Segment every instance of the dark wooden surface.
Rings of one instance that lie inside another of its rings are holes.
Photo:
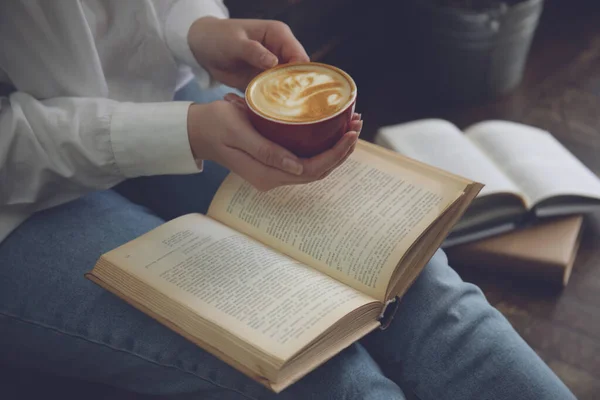
[[[524,79],[519,88],[511,94],[496,100],[469,106],[452,106],[439,104],[419,88],[418,71],[410,68],[410,52],[405,45],[407,32],[403,28],[399,13],[382,8],[385,4],[374,2],[377,24],[372,24],[373,9],[360,33],[346,38],[328,53],[319,53],[320,60],[340,66],[353,75],[359,88],[358,111],[363,113],[365,125],[362,137],[370,141],[380,126],[428,117],[446,118],[463,128],[472,123],[491,118],[507,119],[532,124],[548,130],[596,173],[600,175],[600,5],[593,1],[554,1],[547,2],[532,48]],[[531,281],[523,282],[498,275],[485,275],[456,267],[465,279],[481,286],[490,301],[504,314],[522,336],[577,395],[582,400],[600,399],[600,214],[587,217],[584,238],[569,285],[562,292]]]

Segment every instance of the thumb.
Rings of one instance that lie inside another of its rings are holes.
[[[246,110],[247,108],[246,101],[240,96],[234,93],[229,93],[224,96],[224,100],[228,101],[229,102],[241,108],[239,109]]]
[[[242,58],[248,63],[253,66],[260,69],[267,69],[276,66],[278,63],[278,58],[260,43],[254,40],[244,40],[241,44],[242,48],[241,49]]]

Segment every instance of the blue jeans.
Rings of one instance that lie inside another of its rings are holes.
[[[90,270],[100,255],[138,236],[175,216],[190,212],[206,212],[211,199],[227,172],[217,164],[207,163],[204,172],[196,175],[141,178],[129,181],[112,190],[94,193],[72,202],[34,215],[0,244],[0,360],[16,366],[31,367],[62,375],[100,382],[132,391],[175,398],[216,399],[334,399],[388,400],[404,399],[404,392],[412,392],[422,400],[456,399],[567,400],[575,397],[520,337],[501,314],[488,303],[478,288],[462,281],[449,266],[443,252],[437,252],[401,302],[392,325],[386,331],[376,331],[352,346],[277,396],[83,277],[84,272]],[[223,92],[202,93],[188,87],[185,92],[201,101],[208,101]]]

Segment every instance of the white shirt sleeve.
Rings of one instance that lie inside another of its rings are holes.
[[[99,98],[78,98],[62,97],[39,101],[26,93],[16,92],[6,97],[0,97],[0,209],[14,207],[32,212],[63,203],[93,190],[109,188],[127,178],[145,175],[194,173],[200,170],[193,158],[187,134],[187,114],[190,102],[146,103],[125,103]]]
[[[188,41],[188,35],[191,25],[200,18],[210,16],[218,18],[227,18],[229,15],[228,10],[221,0],[174,0],[166,14],[166,18],[164,22],[165,39],[167,44],[177,61],[192,68],[192,70],[198,81],[201,87],[206,88],[214,83],[206,70],[198,63],[191,50]]]

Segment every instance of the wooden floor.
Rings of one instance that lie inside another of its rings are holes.
[[[426,117],[439,117],[447,119],[462,127],[481,120],[493,118],[512,120],[532,124],[548,130],[596,173],[600,175],[600,7],[593,1],[548,1],[534,42],[523,83],[515,92],[498,100],[474,106],[445,106],[438,104],[415,85],[414,74],[406,65],[400,39],[394,38],[394,29],[401,30],[390,20],[382,26],[347,39],[333,51],[319,59],[343,67],[354,76],[359,89],[357,109],[364,114],[365,125],[362,137],[370,141],[380,126]],[[481,286],[490,301],[504,314],[523,337],[576,394],[579,399],[600,399],[600,214],[588,217],[584,239],[569,286],[558,292],[535,282],[520,282],[497,275],[484,276],[457,268],[464,278]]]

